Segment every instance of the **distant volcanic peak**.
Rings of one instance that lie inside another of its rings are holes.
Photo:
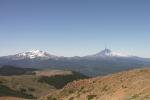
[[[106,55],[111,53],[112,51],[109,49],[106,48],[99,53],[103,54],[107,54]]]
[[[93,56],[100,57],[131,57],[129,55],[121,53],[111,51],[110,49],[106,48],[105,49],[98,53]]]
[[[33,50],[21,53],[15,55],[18,57],[27,58],[33,59],[36,58],[49,58],[47,59],[52,58],[56,58],[58,57],[54,55],[50,55],[49,53],[36,49],[34,50]]]
[[[29,51],[30,52],[36,54],[44,53],[46,52],[36,49]]]

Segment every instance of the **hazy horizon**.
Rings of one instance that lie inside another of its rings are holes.
[[[118,52],[122,52],[130,55],[134,55],[143,57],[150,58],[150,44],[149,46],[150,41],[149,36],[150,38],[150,5],[149,7],[150,1],[146,0],[127,0],[123,1],[115,0],[114,1],[110,0],[101,1],[97,0],[76,0],[72,1],[68,0],[47,0],[43,1],[39,0],[26,0],[22,1],[18,0],[0,0],[0,41],[1,49],[0,56],[3,56],[32,50],[33,49],[37,49],[42,50],[54,55],[63,56],[83,56],[96,53],[101,51],[106,47],[114,51]]]

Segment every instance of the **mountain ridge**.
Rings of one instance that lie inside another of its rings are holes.
[[[118,57],[116,56],[121,57],[133,57],[130,55],[125,54],[118,52],[114,52],[111,50],[107,48],[105,48],[105,49],[97,53],[91,55],[83,56],[75,56],[69,57],[61,56],[53,55],[47,52],[41,50],[35,49],[33,49],[33,50],[20,53],[14,54],[15,55],[11,54],[13,55],[2,56],[0,57],[5,57],[5,58],[13,56],[17,57],[26,58],[33,59],[37,57],[38,58],[43,58],[41,57],[49,59],[50,58],[62,58],[62,57],[66,58],[70,58],[77,57],[82,58],[90,56],[94,56],[99,57],[97,56],[102,57],[110,56],[114,56]]]
[[[146,58],[139,57],[135,56],[126,55],[119,53],[114,52],[106,48],[102,51],[98,53],[92,55],[81,57],[76,57],[78,56],[72,57],[64,57],[52,55],[48,53],[43,51],[37,50],[32,51],[14,55],[2,57],[0,57],[0,65],[10,65],[25,68],[38,68],[43,69],[48,68],[64,70],[69,70],[76,71],[88,76],[106,75],[112,73],[130,69],[148,66],[150,66],[150,59]],[[17,56],[20,55],[19,57]]]
[[[31,59],[38,58],[51,59],[57,59],[58,57],[54,55],[52,55],[46,52],[36,49],[34,50],[28,51],[16,54],[12,55],[4,56],[2,57],[8,58],[12,58],[13,60],[26,59]]]

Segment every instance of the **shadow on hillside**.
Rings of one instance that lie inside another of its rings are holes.
[[[44,83],[46,83],[53,86],[57,89],[61,89],[62,88],[67,84],[70,82],[74,81],[75,80],[83,79],[88,78],[88,77],[79,73],[75,72],[74,71],[72,75],[59,75],[48,77],[44,76],[40,77],[38,81]]]
[[[0,84],[0,97],[7,96],[18,97],[30,99],[35,99],[35,97],[30,94],[23,93],[22,91],[15,91],[4,85]]]

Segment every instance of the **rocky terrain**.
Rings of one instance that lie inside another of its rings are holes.
[[[139,69],[128,71],[120,72],[115,74],[109,75],[103,77],[99,77],[88,79],[81,80],[72,82],[72,83],[67,84],[64,88],[54,93],[48,95],[44,97],[40,98],[40,100],[150,100],[150,68],[145,68],[143,69]]]

